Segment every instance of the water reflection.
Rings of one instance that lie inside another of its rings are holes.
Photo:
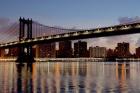
[[[88,62],[81,62],[83,63],[78,62],[74,62],[70,63],[66,62],[57,62],[55,63],[51,62],[48,62],[44,63],[40,63],[26,64],[6,63],[0,63],[0,76],[1,74],[0,81],[0,93],[139,93],[140,91],[140,80],[139,76],[140,70],[140,64],[135,62],[129,63],[126,62],[122,63],[117,63],[94,62],[96,63]]]
[[[22,93],[33,93],[33,86],[32,81],[33,77],[31,76],[33,75],[32,72],[33,67],[32,69],[33,64],[16,64],[17,72],[17,92]]]
[[[118,63],[120,64],[116,64],[116,77],[119,82],[117,83],[119,83],[118,86],[118,90],[119,92],[123,92],[126,91],[124,92],[128,93],[128,89],[129,91],[127,84],[127,80],[129,80],[130,76],[130,64],[128,63],[120,63],[122,64]]]

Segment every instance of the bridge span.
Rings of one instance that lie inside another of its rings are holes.
[[[0,44],[0,48],[5,48],[18,46],[27,45],[32,45],[44,43],[58,42],[60,41],[71,40],[84,39],[91,38],[104,37],[111,36],[122,35],[131,34],[140,33],[140,23],[135,23],[131,24],[128,24],[118,25],[107,27],[93,29],[85,30],[78,30],[76,31],[63,33],[54,35],[44,36],[28,39],[20,40],[22,41],[16,41],[5,43]]]
[[[83,39],[92,38],[103,37],[119,35],[132,34],[136,33],[140,33],[140,23],[124,24],[107,27],[98,28],[85,30],[67,29],[60,28],[56,30],[60,33],[53,34],[47,35],[45,31],[47,27],[47,30],[49,27],[49,33],[54,31],[55,29],[54,27],[43,26],[43,25],[33,21],[34,20],[30,19],[32,20],[21,18],[19,20],[19,28],[17,31],[18,38],[19,40],[9,42],[5,43],[1,43],[0,46],[1,49],[4,48],[18,47],[19,49],[19,54],[17,58],[17,61],[23,62],[27,61],[31,62],[34,61],[33,53],[32,48],[33,45],[47,43],[63,41],[68,40],[72,40]],[[11,33],[6,33],[10,36],[11,34]],[[25,54],[25,49],[27,49],[27,51]],[[37,28],[37,24],[38,26],[39,24],[39,28]],[[11,35],[16,35],[15,34],[15,31],[14,34]],[[35,25],[35,27],[34,27],[34,23]],[[45,27],[45,29],[43,28]],[[14,31],[13,29],[12,31]],[[41,30],[41,34],[40,32]]]

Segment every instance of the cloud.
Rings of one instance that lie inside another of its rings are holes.
[[[1,17],[0,18],[0,43],[3,42],[4,43],[9,42],[16,39],[14,38],[16,37],[18,33],[14,32],[17,28],[17,32],[18,30],[18,26],[15,25],[17,25],[16,21],[14,24],[9,18]]]
[[[13,25],[13,21],[12,23],[11,20],[8,18],[4,17],[0,17],[0,32],[2,32],[7,30]]]
[[[136,44],[139,46],[140,46],[140,38],[139,38]]]
[[[10,24],[10,19],[8,18],[0,17],[0,28],[2,28]]]
[[[134,16],[136,17],[120,17],[118,20],[120,24],[124,24],[135,23],[140,22],[140,17],[138,16]]]
[[[140,39],[139,37],[136,43],[136,46],[139,47],[140,47]]]
[[[122,42],[132,42],[132,37],[129,35],[123,35],[121,36],[108,37],[107,39],[107,42],[108,44]]]

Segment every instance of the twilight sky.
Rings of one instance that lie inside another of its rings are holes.
[[[53,26],[59,26],[67,28],[92,28],[112,25],[119,24],[118,19],[124,17],[132,18],[132,21],[136,16],[140,16],[140,10],[139,12],[140,6],[140,0],[1,0],[0,5],[0,9],[1,13],[0,14],[0,27],[5,25],[12,21],[17,21],[20,16],[22,17],[31,18],[34,20],[46,25]],[[124,35],[126,36],[110,37],[105,38],[91,39],[89,41],[89,46],[94,46],[98,45],[101,46],[116,47],[116,43],[125,41],[126,42],[130,42],[131,47],[132,47],[131,51],[133,52],[135,47],[140,46],[140,39],[139,41],[140,35],[138,34],[136,35],[128,35],[130,36]]]

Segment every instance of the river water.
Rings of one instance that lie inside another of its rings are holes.
[[[115,62],[110,63],[108,62],[42,62],[38,62],[28,65],[30,64],[19,64],[12,62],[0,62],[0,93],[140,93],[140,63],[136,62],[125,62],[121,63]]]

